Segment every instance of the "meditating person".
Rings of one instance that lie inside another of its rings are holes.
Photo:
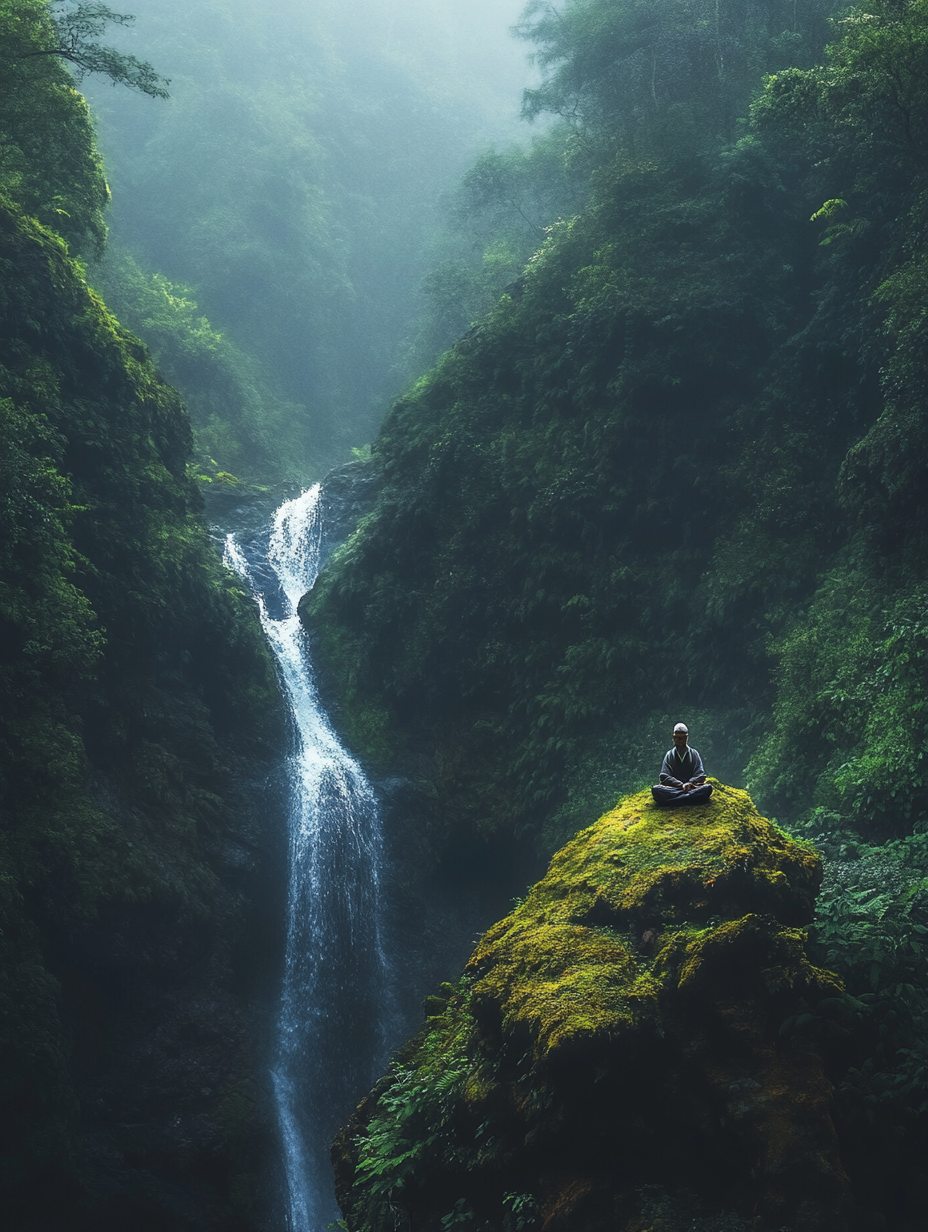
[[[688,729],[684,723],[677,723],[673,731],[674,747],[667,752],[663,760],[660,773],[660,784],[652,787],[652,796],[659,805],[693,804],[704,803],[712,794],[712,785],[706,782],[706,776],[701,757],[697,750],[688,746]]]

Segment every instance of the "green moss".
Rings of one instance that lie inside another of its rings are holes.
[[[646,791],[627,797],[555,855],[547,873],[512,912],[480,938],[459,989],[429,1001],[427,1026],[405,1050],[340,1138],[340,1186],[351,1228],[386,1229],[399,1208],[424,1225],[461,1202],[492,1228],[503,1224],[504,1191],[536,1194],[540,1216],[559,1228],[600,1227],[598,1209],[626,1212],[613,1226],[631,1230],[647,1206],[640,1185],[710,1184],[686,1156],[695,1133],[717,1140],[722,1159],[704,1165],[709,1175],[720,1169],[732,1194],[753,1191],[752,1202],[798,1206],[808,1200],[778,1179],[782,1168],[791,1173],[814,1142],[819,1183],[840,1207],[842,1181],[827,1113],[829,1089],[817,1054],[799,1046],[778,1050],[778,1028],[789,1011],[841,994],[841,980],[809,962],[806,933],[821,875],[821,860],[808,843],[798,843],[758,813],[747,794],[718,782],[707,805],[662,810]],[[745,1137],[750,1164],[735,1165],[724,1143],[734,1124]],[[723,1226],[729,1216],[715,1209],[704,1226]],[[627,1171],[611,1169],[615,1159],[626,1160]],[[662,1144],[657,1157],[644,1144]]]
[[[474,1003],[499,1007],[505,1030],[526,1029],[539,1056],[596,1039],[615,1040],[657,1018],[661,992],[668,978],[685,988],[698,985],[701,969],[726,962],[722,950],[744,950],[747,938],[771,933],[755,913],[764,911],[781,923],[811,923],[815,891],[821,883],[821,860],[807,844],[797,844],[756,811],[747,793],[714,782],[715,793],[706,805],[668,810],[654,804],[649,790],[627,798],[555,855],[547,874],[510,916],[490,930],[478,945],[467,969],[475,976]],[[651,932],[657,956],[653,972],[641,972],[628,938]],[[785,946],[786,933],[775,928],[774,951]],[[738,920],[704,929],[710,919]],[[801,968],[814,986],[817,976]]]

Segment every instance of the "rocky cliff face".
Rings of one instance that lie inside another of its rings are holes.
[[[830,1087],[819,1048],[789,1023],[842,990],[837,977],[810,964],[804,943],[822,873],[818,855],[759,815],[747,794],[717,783],[708,805],[660,811],[645,792],[628,797],[554,856],[547,874],[518,906],[480,940],[460,982],[427,1002],[428,1021],[341,1133],[334,1152],[342,1208],[351,1229],[446,1227],[567,1232],[764,1228],[816,1232],[848,1228],[849,1189],[830,1116]]]
[[[249,1229],[256,1221],[255,1196],[272,1141],[262,1086],[262,1002],[272,996],[283,860],[275,846],[273,804],[265,787],[284,731],[273,674],[250,603],[215,556],[187,468],[191,430],[178,394],[160,379],[144,347],[121,328],[90,289],[62,241],[6,201],[0,202],[0,342],[0,765],[0,1205],[10,1229]]]

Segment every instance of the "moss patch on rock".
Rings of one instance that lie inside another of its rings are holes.
[[[810,964],[804,945],[822,869],[817,853],[758,814],[747,794],[717,782],[707,805],[660,810],[646,792],[631,795],[556,854],[546,875],[514,910],[480,939],[460,983],[428,1001],[426,1027],[403,1051],[339,1137],[334,1153],[342,1208],[354,1232],[377,1232],[388,1227],[538,1228],[583,1232],[704,1227],[838,1230],[847,1227],[848,1187],[829,1116],[831,1089],[814,1042],[779,1030],[790,1015],[840,993],[840,979]]]
[[[757,812],[746,793],[714,782],[716,792],[708,804],[669,811],[655,806],[648,791],[630,796],[555,855],[548,872],[512,914],[489,931],[479,943],[467,970],[477,978],[473,991],[478,1012],[500,1011],[505,1032],[526,1030],[540,1059],[574,1043],[611,1042],[658,1019],[662,992],[700,987],[719,963],[726,967],[734,953],[769,958],[768,979],[816,986],[820,977],[801,959],[802,934],[781,927],[811,923],[815,893],[821,881],[821,862],[811,847],[795,842]]]

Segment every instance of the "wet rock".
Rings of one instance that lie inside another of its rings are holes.
[[[381,484],[381,475],[374,462],[369,460],[348,463],[334,469],[327,474],[322,484],[322,508],[324,513],[322,564],[326,561],[333,551],[352,534],[361,518],[368,514],[372,509]]]

